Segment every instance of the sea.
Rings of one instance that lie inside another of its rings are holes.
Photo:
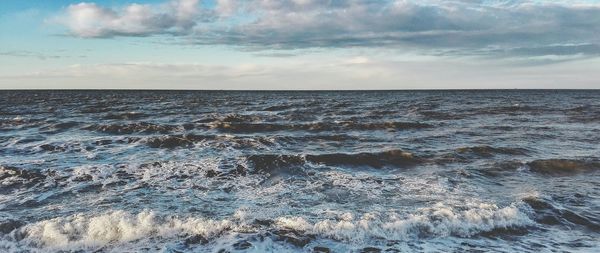
[[[171,91],[55,90],[21,91],[0,91],[0,252],[390,252],[600,252],[600,90],[475,90],[403,91]]]

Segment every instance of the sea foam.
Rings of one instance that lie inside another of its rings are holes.
[[[168,239],[181,238],[180,242],[192,235],[198,235],[210,241],[218,241],[219,237],[230,236],[242,233],[259,233],[266,231],[293,231],[298,234],[311,236],[315,238],[327,238],[356,245],[360,245],[376,239],[383,239],[391,241],[450,236],[471,237],[480,233],[500,229],[529,226],[533,223],[523,205],[515,203],[504,207],[485,203],[469,204],[467,208],[458,208],[439,203],[430,207],[420,209],[410,215],[402,215],[395,213],[368,213],[357,215],[350,212],[343,212],[334,219],[321,219],[317,217],[285,216],[273,218],[273,223],[266,228],[259,226],[253,226],[255,216],[241,209],[229,218],[218,220],[196,217],[179,217],[156,213],[152,211],[143,211],[136,214],[118,210],[95,215],[78,214],[35,222],[14,231],[3,239],[34,249],[59,250],[88,250],[130,244],[142,244],[146,242],[160,243]]]

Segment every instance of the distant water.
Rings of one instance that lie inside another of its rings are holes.
[[[189,92],[141,91],[0,91],[0,252],[156,252],[463,252],[496,251],[503,252],[600,252],[600,91],[393,91],[367,92]]]

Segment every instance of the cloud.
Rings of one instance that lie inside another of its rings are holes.
[[[365,56],[356,56],[325,61],[305,60],[291,60],[269,65],[255,64],[222,65],[138,63],[112,64],[74,65],[64,68],[52,69],[28,74],[0,76],[0,89],[21,88],[46,88],[59,87],[67,89],[72,88],[107,89],[113,88],[146,89],[235,89],[240,90],[273,89],[283,90],[289,89],[444,89],[460,87],[464,89],[497,88],[560,88],[569,83],[569,88],[595,88],[600,77],[596,70],[600,60],[594,59],[565,62],[542,66],[515,66],[453,60],[433,59],[426,61],[399,61],[378,59]]]
[[[14,50],[12,51],[0,51],[0,56],[14,57],[35,58],[41,60],[57,59],[64,58],[84,58],[87,56],[81,55],[75,56],[71,55],[59,54],[52,54],[36,52],[24,50]]]
[[[575,54],[600,55],[600,4],[595,1],[557,1],[455,0],[451,1],[431,0],[418,1],[414,0],[251,0],[242,1],[216,0],[216,5],[202,7],[197,0],[173,0],[160,6],[163,11],[158,11],[156,6],[133,4],[118,10],[102,7],[92,3],[82,3],[69,6],[62,21],[73,35],[83,37],[140,36],[170,34],[184,38],[188,42],[207,45],[228,45],[257,50],[272,49],[334,48],[357,47],[381,47],[402,49],[415,48],[425,53],[431,52],[450,51],[463,55],[537,56]]]
[[[170,2],[157,7],[146,4],[134,4],[128,5],[119,11],[106,8],[93,3],[81,3],[68,6],[65,16],[57,18],[57,22],[68,27],[71,33],[76,36],[90,38],[121,36],[147,36],[157,34],[174,34],[179,35],[187,33],[191,28],[195,26],[199,16],[198,4],[199,0],[179,0]]]
[[[57,59],[62,57],[58,55],[50,55],[44,54],[28,51],[23,50],[19,50],[17,51],[0,51],[0,56],[16,57],[20,57],[35,58],[42,60],[51,59]]]

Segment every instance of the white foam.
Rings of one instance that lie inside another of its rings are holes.
[[[191,235],[201,235],[209,239],[216,239],[232,236],[238,233],[248,233],[259,232],[257,227],[248,226],[255,217],[246,210],[239,210],[230,218],[219,220],[191,217],[183,218],[157,214],[151,211],[145,211],[135,214],[120,210],[96,215],[79,214],[51,219],[29,224],[12,233],[14,238],[16,233],[25,235],[24,239],[18,242],[20,246],[32,247],[36,249],[59,250],[94,249],[104,247],[114,247],[130,243],[149,243],[181,241],[183,237]],[[469,237],[479,233],[499,228],[518,227],[526,226],[533,223],[522,209],[516,204],[501,208],[493,204],[468,204],[468,208],[459,209],[440,203],[430,207],[421,209],[412,214],[404,216],[394,213],[383,214],[377,213],[368,213],[357,215],[344,211],[335,219],[321,219],[313,217],[289,216],[275,218],[275,223],[271,229],[282,229],[293,230],[306,234],[314,235],[318,238],[333,239],[357,245],[376,238],[390,240],[405,240],[422,236],[435,237],[445,237],[450,236]],[[9,245],[5,241],[2,245]]]
[[[179,219],[175,217],[159,217],[154,212],[146,211],[136,214],[131,214],[124,211],[116,211],[94,216],[89,216],[81,214],[42,221],[28,225],[21,229],[26,236],[22,243],[35,247],[57,250],[62,249],[70,250],[75,249],[88,249],[101,247],[109,245],[114,245],[141,240],[147,240],[151,238],[171,238],[188,234],[196,234],[211,238],[232,226],[231,222],[227,220],[214,221],[209,219],[195,218]]]
[[[404,217],[394,213],[386,215],[374,213],[367,213],[356,219],[346,213],[337,220],[326,220],[318,221],[312,224],[300,217],[283,218],[277,219],[277,225],[283,228],[292,229],[333,239],[359,243],[372,238],[384,238],[388,240],[402,240],[425,235],[435,237],[453,236],[468,237],[484,232],[499,228],[520,227],[534,224],[528,215],[515,204],[501,208],[493,204],[472,204],[467,208],[462,210],[440,203],[432,207],[420,209],[415,213]]]

